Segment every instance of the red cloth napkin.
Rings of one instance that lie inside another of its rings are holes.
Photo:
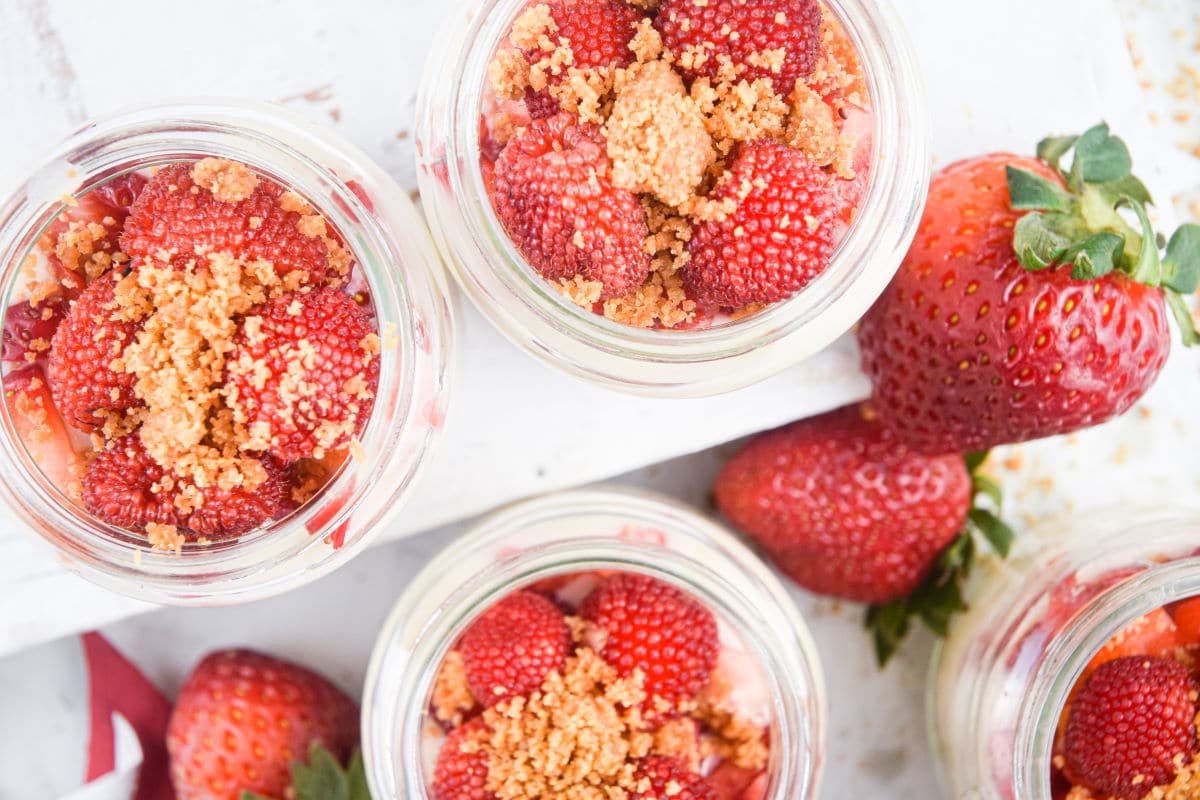
[[[115,769],[115,752],[112,714],[118,713],[127,720],[135,731],[143,752],[144,759],[138,778],[133,800],[174,800],[175,796],[169,780],[166,733],[172,705],[152,683],[99,633],[92,632],[81,636],[88,670],[90,726],[86,780],[90,782]]]

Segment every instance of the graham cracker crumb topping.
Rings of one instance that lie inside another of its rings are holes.
[[[247,199],[252,195],[259,183],[259,178],[243,163],[220,158],[210,157],[196,162],[192,170],[192,179],[196,185],[209,190],[217,200],[227,203],[237,203]]]
[[[145,529],[148,542],[154,550],[180,552],[186,540],[174,525],[167,525],[151,522],[146,524]]]
[[[626,82],[618,88],[612,113],[603,129],[609,156],[612,160],[612,180],[616,186],[638,193],[652,195],[668,205],[679,205],[694,195],[716,155],[699,108],[686,91],[682,78],[667,63],[656,61],[628,69]]]
[[[623,800],[634,787],[632,760],[649,755],[655,742],[638,709],[645,698],[640,673],[624,680],[590,648],[583,648],[569,658],[564,673],[553,672],[533,696],[503,702],[483,715],[491,734],[480,746],[489,754],[487,788],[502,800],[534,800],[538,798],[562,798],[566,800]]]
[[[227,354],[231,351],[237,327],[234,317],[265,301],[281,284],[268,262],[245,263],[225,253],[204,253],[182,266],[148,262],[119,281],[114,298],[114,318],[141,322],[143,327],[112,366],[115,371],[136,375],[135,394],[146,406],[138,433],[144,446],[157,463],[202,489],[207,487],[255,489],[268,477],[260,461],[241,452],[245,442],[235,435],[231,412],[225,398],[224,375]],[[193,502],[198,506],[202,502],[197,491]]]
[[[439,721],[457,726],[464,722],[464,714],[474,708],[476,703],[469,689],[463,658],[460,651],[453,650],[448,653],[440,667],[432,695],[432,708],[435,716]]]

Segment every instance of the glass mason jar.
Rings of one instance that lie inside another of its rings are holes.
[[[217,156],[244,162],[257,172],[299,193],[340,232],[372,297],[380,333],[390,343],[381,352],[379,384],[373,413],[361,437],[362,452],[350,459],[315,499],[289,516],[237,540],[206,545],[188,544],[177,554],[151,550],[143,538],[94,519],[43,474],[16,433],[8,405],[0,402],[0,493],[23,521],[56,548],[65,566],[117,592],[154,602],[189,604],[242,602],[287,590],[325,574],[364,548],[399,512],[441,428],[446,404],[453,324],[438,255],[412,202],[394,181],[357,149],[333,134],[276,106],[236,101],[186,102],[140,108],[88,123],[49,155],[0,207],[0,287],[4,308],[10,307],[22,284],[21,264],[47,226],[64,210],[66,199],[86,193],[122,175],[171,162]]]
[[[643,573],[678,586],[704,604],[744,641],[746,651],[760,667],[771,709],[769,784],[764,800],[804,800],[816,797],[825,751],[827,713],[822,672],[810,634],[783,586],[758,558],[725,529],[675,501],[635,490],[607,488],[564,492],[516,504],[489,517],[443,551],[410,584],[382,628],[370,663],[363,700],[363,749],[373,798],[426,800],[431,779],[423,746],[429,701],[440,664],[468,624],[486,608],[513,591],[550,576],[594,569]]]
[[[1200,594],[1200,513],[1124,509],[1044,525],[1026,537],[1007,561],[981,561],[967,594],[970,610],[959,618],[934,657],[928,697],[929,725],[945,796],[957,800],[1051,800],[1052,751],[1058,723],[1070,692],[1095,654],[1132,621],[1165,605]]]
[[[859,52],[870,94],[874,124],[869,186],[855,218],[825,273],[791,299],[739,320],[693,331],[641,329],[614,322],[572,303],[522,259],[493,211],[481,175],[479,134],[489,61],[529,0],[467,0],[459,4],[432,51],[418,99],[416,138],[419,181],[431,229],[451,269],[479,310],[510,339],[538,358],[577,377],[626,392],[663,397],[698,397],[726,392],[758,382],[808,358],[849,330],[874,302],[892,278],[910,244],[923,209],[931,168],[931,130],[923,84],[912,47],[897,13],[886,0],[826,0],[825,6],[841,21]]]

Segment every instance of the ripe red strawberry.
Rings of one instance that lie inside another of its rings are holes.
[[[344,272],[347,266],[331,256],[331,249],[322,236],[309,236],[301,232],[303,214],[293,207],[285,208],[284,191],[279,185],[265,178],[259,178],[257,186],[247,198],[237,202],[225,202],[216,198],[211,191],[196,184],[193,178],[194,162],[165,166],[150,181],[134,202],[120,240],[123,251],[135,260],[151,258],[163,250],[174,251],[180,259],[192,258],[198,246],[231,253],[237,258],[271,260],[280,276],[296,270],[304,271],[312,283],[319,284]]]
[[[1197,339],[1180,294],[1195,291],[1200,266],[1194,251],[1200,228],[1184,225],[1161,256],[1147,220],[1138,235],[1116,211],[1129,202],[1143,215],[1149,195],[1129,170],[1128,150],[1101,125],[1078,139],[1073,169],[1060,175],[1050,163],[1006,154],[988,155],[950,166],[934,179],[920,230],[895,279],[863,321],[858,334],[865,369],[874,384],[874,402],[882,423],[896,431],[909,445],[926,453],[960,452],[1065,433],[1098,424],[1125,412],[1151,387],[1170,352],[1164,295],[1190,342]],[[1040,151],[1056,165],[1064,142],[1049,139]]]
[[[630,800],[722,800],[704,777],[690,771],[677,759],[660,756],[649,756],[636,763],[633,779],[636,783],[647,779],[650,787],[645,791],[630,792]]]
[[[927,457],[913,454],[857,406],[850,406],[757,436],[726,464],[713,487],[718,507],[731,522],[761,544],[791,578],[811,591],[868,603],[885,603],[909,595],[927,578],[939,554],[963,531],[973,494],[970,475],[961,456]]]
[[[231,650],[211,654],[203,659],[184,683],[168,726],[167,743],[172,781],[178,800],[243,800],[243,791],[270,798],[293,797],[316,800],[305,784],[288,772],[293,763],[311,760],[314,769],[336,760],[337,764],[346,764],[358,742],[358,708],[352,700],[322,676],[294,664],[248,650]],[[307,771],[297,770],[299,779]]]
[[[1101,665],[1086,682],[1071,706],[1065,734],[1065,758],[1072,777],[1102,796],[1139,800],[1154,787],[1172,782],[1177,770],[1175,760],[1181,756],[1183,764],[1191,761],[1197,750],[1195,722],[1199,685],[1184,666],[1167,657],[1127,656]]]
[[[10,306],[4,313],[3,326],[0,336],[2,340],[2,360],[11,364],[40,363],[49,357],[48,345],[71,306],[64,296],[59,296],[42,301],[35,305],[28,301],[21,301]]]
[[[434,800],[495,800],[496,795],[486,790],[486,785],[489,759],[486,751],[464,752],[463,745],[480,734],[487,728],[483,718],[477,718],[449,732],[439,752],[434,774]]]
[[[834,248],[834,218],[839,207],[827,174],[797,151],[768,139],[739,145],[732,155],[731,165],[711,195],[711,200],[736,200],[736,210],[724,218],[703,221],[696,225],[688,248],[692,258],[683,271],[685,289],[700,302],[736,309],[754,303],[772,303],[785,300],[819,276],[828,267]]]
[[[309,457],[321,458],[327,451],[346,446],[365,426],[373,406],[379,371],[379,342],[371,320],[352,298],[334,288],[324,287],[309,292],[282,295],[250,311],[236,337],[227,361],[227,388],[231,405],[243,418],[252,440],[285,464]]]
[[[76,450],[70,432],[54,402],[43,372],[39,366],[31,365],[11,372],[3,377],[4,395],[15,431],[34,462],[52,484],[65,490],[77,487],[85,469],[84,460]]]
[[[134,338],[140,327],[139,323],[113,319],[118,273],[109,273],[90,284],[75,302],[53,336],[47,367],[47,376],[57,407],[69,424],[86,431],[94,430],[104,423],[95,411],[130,409],[142,404],[134,393],[135,375],[112,370],[111,364]]]
[[[1001,557],[1006,555],[1014,534],[991,509],[971,506],[976,495],[986,495],[999,512],[1000,490],[989,478],[976,472],[985,455],[924,456],[905,446],[864,407],[850,406],[768,432],[753,439],[725,465],[714,485],[715,500],[722,513],[760,545],[783,572],[812,591],[872,604],[865,621],[872,633],[881,665],[886,663],[908,631],[911,618],[918,618],[939,635],[945,635],[950,616],[965,607],[960,589],[973,561],[976,533],[982,536]]]
[[[460,645],[469,688],[476,699],[486,708],[508,699],[526,695],[540,688],[550,672],[562,670],[571,647],[570,633],[561,610],[545,596],[529,591],[517,591],[507,596],[480,615],[464,632]]]
[[[187,539],[203,537],[212,540],[232,538],[250,531],[273,519],[288,490],[282,471],[268,460],[262,461],[268,476],[266,481],[252,490],[232,489],[226,490],[212,485],[201,490],[205,502],[198,508],[187,512],[179,510],[175,502],[180,490],[177,486],[165,487],[161,483],[168,474],[146,451],[138,434],[133,432],[96,454],[83,479],[83,503],[90,512],[108,523],[128,530],[142,531],[147,523],[178,526]],[[180,479],[172,475],[173,482]]]
[[[715,617],[705,606],[675,587],[653,578],[632,573],[620,573],[607,580],[584,599],[579,615],[599,626],[608,635],[600,656],[624,677],[640,670],[645,676],[646,710],[655,711],[655,697],[674,705],[692,699],[706,684],[719,652],[719,633]]]
[[[688,78],[717,77],[725,64],[730,63],[737,71],[738,77],[751,81],[761,78],[771,78],[777,93],[787,97],[797,81],[812,72],[820,52],[822,11],[818,0],[708,0],[702,3],[695,0],[663,0],[655,20],[655,26],[662,33],[665,45],[677,59],[677,65]],[[780,51],[784,57],[777,64],[772,56]]]
[[[650,262],[642,247],[648,233],[644,211],[634,193],[614,187],[609,178],[611,166],[600,131],[595,125],[576,125],[573,116],[564,113],[530,123],[524,132],[510,141],[495,163],[493,206],[517,249],[541,275],[553,282],[578,276],[604,284],[602,299],[618,298],[642,283],[650,271]]]
[[[638,10],[624,0],[553,0],[547,4],[550,15],[558,29],[548,37],[556,44],[565,43],[570,46],[573,58],[570,66],[580,69],[591,69],[628,66],[635,57],[629,45],[643,16]],[[525,101],[532,118],[539,119],[555,115],[560,109],[560,103],[546,90],[536,91],[529,89]],[[547,76],[552,85],[560,83],[566,78],[566,70],[560,70],[557,74],[552,72]],[[548,55],[537,50],[526,53],[526,59],[533,63]]]

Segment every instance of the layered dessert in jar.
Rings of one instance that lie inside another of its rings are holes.
[[[528,5],[516,18],[492,61],[479,133],[483,183],[495,214],[523,260],[573,302],[617,322],[641,328],[692,329],[741,318],[793,297],[824,273],[856,213],[870,177],[872,106],[858,53],[838,19],[817,0],[660,0],[552,0]]]
[[[771,705],[760,669],[734,630],[694,597],[656,578],[628,572],[594,572],[554,577],[509,594],[471,621],[441,664],[430,704],[425,747],[433,800],[532,800],[536,798],[698,800],[765,800],[769,782]]]
[[[73,502],[98,519],[161,550],[234,539],[284,517],[313,498],[355,450],[373,408],[383,344],[367,286],[342,235],[308,199],[237,161],[209,156],[123,174],[82,195],[63,197],[64,207],[22,261],[16,301],[4,312],[2,382],[12,424],[41,473]]]
[[[377,641],[364,688],[364,758],[373,796],[460,800],[697,798],[701,800],[807,800],[817,797],[825,753],[825,690],[814,643],[786,590],[764,564],[727,530],[676,502],[632,490],[592,489],[536,497],[493,514],[434,557],[401,595]]]
[[[1007,800],[1183,800],[1200,796],[1196,727],[1200,706],[1200,661],[1200,552],[1196,544],[1200,519],[1168,512],[1095,516],[1047,526],[1023,538],[1016,558],[1003,563],[985,559],[967,589],[968,611],[956,622],[937,657],[931,685],[930,722],[947,796]]]

